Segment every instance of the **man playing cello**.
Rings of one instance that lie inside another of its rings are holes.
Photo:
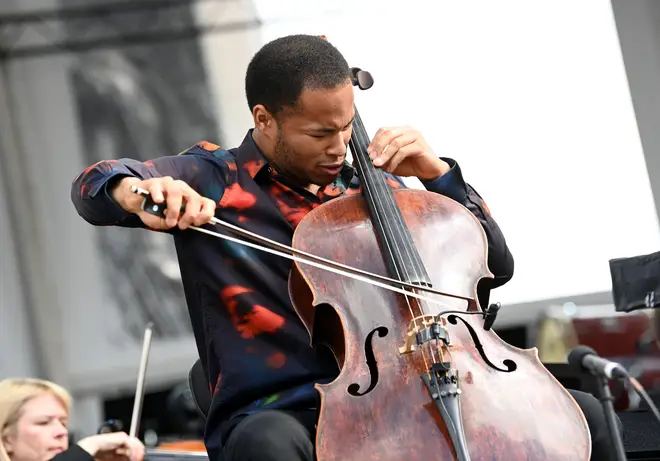
[[[182,154],[157,158],[144,163],[129,159],[103,161],[86,169],[73,181],[71,198],[81,218],[96,226],[151,227],[174,235],[188,307],[200,357],[214,394],[204,439],[211,461],[312,460],[318,396],[313,384],[331,382],[338,374],[337,364],[325,348],[311,348],[308,333],[291,306],[287,286],[290,261],[185,229],[207,223],[213,216],[289,246],[295,228],[308,211],[336,197],[359,192],[360,183],[352,166],[345,161],[354,117],[354,97],[350,68],[340,52],[326,40],[315,36],[293,35],[269,42],[252,58],[246,73],[246,97],[255,122],[238,148],[226,150],[202,141]],[[488,239],[488,267],[495,277],[483,280],[477,292],[481,306],[487,306],[490,290],[506,283],[513,276],[513,260],[499,227],[476,191],[464,182],[459,165],[454,159],[437,157],[419,132],[407,127],[380,128],[368,148],[374,165],[386,171],[391,187],[405,187],[400,177],[413,176],[419,178],[427,190],[451,198],[468,208],[480,222]],[[586,415],[593,441],[592,460],[607,460],[610,453],[607,428],[599,402],[588,394],[570,391]],[[132,185],[148,191],[156,203],[167,203],[166,220],[142,211],[142,197],[131,190]],[[186,212],[179,215],[182,203]]]

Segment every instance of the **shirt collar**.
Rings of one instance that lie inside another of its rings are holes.
[[[250,129],[240,145],[236,156],[237,166],[247,172],[250,176],[253,179],[263,171],[267,171],[269,168],[267,160],[252,137],[253,129]]]
[[[240,145],[236,156],[237,166],[248,172],[248,173],[253,180],[259,175],[267,174],[273,172],[268,163],[267,159],[257,145],[253,138],[253,129],[250,129]],[[351,164],[345,161],[339,176],[334,184],[341,183],[343,190],[347,187],[356,172]]]

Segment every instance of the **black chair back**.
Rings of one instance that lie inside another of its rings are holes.
[[[199,359],[197,359],[189,371],[188,380],[188,384],[198,411],[203,418],[206,419],[211,406],[212,396],[209,386],[209,383]]]

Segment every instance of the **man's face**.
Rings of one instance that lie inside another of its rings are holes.
[[[314,184],[322,187],[334,181],[340,172],[346,156],[347,146],[351,136],[354,113],[354,96],[352,84],[348,84],[333,89],[303,90],[295,109],[286,109],[281,115],[277,127],[276,143],[273,154],[273,162],[279,171],[291,177],[304,186]]]

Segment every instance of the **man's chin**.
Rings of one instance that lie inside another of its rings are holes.
[[[337,176],[331,177],[326,176],[322,177],[317,177],[312,180],[312,184],[314,184],[322,188],[326,187],[327,185],[331,184],[336,180]]]

